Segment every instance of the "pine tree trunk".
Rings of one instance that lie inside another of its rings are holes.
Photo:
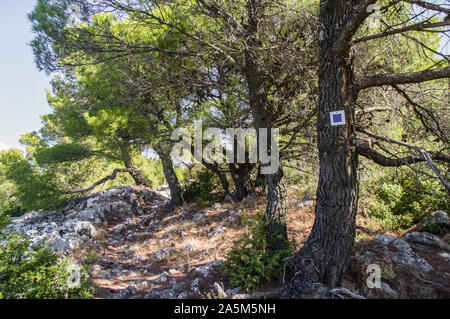
[[[156,151],[161,160],[164,174],[169,187],[171,196],[171,200],[168,206],[169,210],[176,206],[181,206],[183,203],[182,190],[177,176],[176,175],[171,157],[162,151]]]
[[[341,284],[354,243],[358,193],[358,157],[356,151],[351,145],[351,141],[354,134],[353,122],[354,114],[354,95],[352,91],[353,79],[350,52],[334,52],[332,48],[337,39],[341,29],[351,12],[352,1],[338,0],[333,2],[327,1],[321,1],[320,24],[324,29],[320,43],[319,56],[320,60],[319,71],[319,103],[317,125],[319,158],[320,166],[315,213],[315,221],[311,233],[304,246],[294,260],[294,264],[290,272],[292,276],[289,289],[291,296],[298,297],[307,292],[313,283],[319,282],[329,287],[335,287]],[[331,126],[329,113],[338,110],[345,110],[346,124],[341,126]]]
[[[235,186],[235,190],[233,196],[233,200],[236,202],[242,201],[249,193],[249,172],[246,164],[241,164],[239,167],[233,163],[229,163],[229,167],[233,181]]]
[[[249,97],[249,103],[252,110],[253,118],[259,144],[259,129],[268,129],[267,139],[268,138],[267,144],[270,151],[271,139],[271,131],[273,123],[274,112],[268,101],[267,92],[265,85],[266,81],[264,74],[259,64],[258,53],[260,44],[258,32],[259,20],[259,16],[264,11],[261,3],[256,0],[248,0],[248,37],[244,54],[245,58],[245,73],[248,85]],[[286,203],[285,188],[282,180],[283,174],[281,166],[275,174],[265,174],[268,190],[267,205],[265,214],[269,224],[266,235],[271,248],[276,250],[285,246],[285,240],[272,241],[277,236],[287,240],[286,216],[287,210]]]
[[[150,187],[149,183],[147,181],[140,170],[139,170],[130,162],[126,162],[125,165],[130,175],[134,180],[137,186],[138,185],[142,185],[148,187]]]

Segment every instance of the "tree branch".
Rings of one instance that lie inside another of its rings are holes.
[[[433,171],[447,189],[450,190],[450,182],[443,176],[441,174],[439,169],[433,161],[432,155],[437,159],[445,161],[446,163],[450,163],[450,156],[443,154],[438,155],[434,153],[431,153],[423,148],[403,142],[394,140],[386,137],[376,135],[364,129],[360,128],[356,128],[356,130],[376,139],[390,143],[392,143],[403,146],[416,151],[420,153],[424,160]],[[366,148],[366,154],[369,154],[369,150],[368,152]],[[370,154],[373,156],[373,152]]]
[[[352,41],[352,44],[355,44],[361,42],[379,38],[388,36],[409,31],[427,31],[424,29],[430,28],[434,28],[439,27],[446,26],[450,25],[450,21],[439,21],[441,22],[431,23],[420,23],[399,28],[391,30],[376,34],[361,37],[357,38]]]
[[[355,89],[358,91],[368,88],[378,86],[389,85],[402,84],[413,83],[417,83],[443,78],[450,78],[450,67],[444,67],[446,68],[441,68],[429,70],[425,70],[416,72],[405,73],[389,74],[379,74],[368,76],[362,79],[355,84]]]
[[[344,26],[338,38],[333,47],[333,51],[338,52],[336,53],[341,54],[346,51],[351,45],[351,39],[354,35],[361,24],[363,24],[366,18],[370,16],[373,12],[367,12],[368,6],[376,3],[376,0],[361,0],[359,5],[355,12],[352,16],[347,22]]]
[[[408,3],[417,5],[426,9],[445,13],[450,14],[450,9],[445,8],[440,6],[436,4],[430,3],[425,1],[415,0],[403,0],[404,2],[408,2]]]
[[[89,192],[99,185],[103,184],[104,183],[109,180],[113,180],[117,177],[117,173],[127,172],[130,173],[131,169],[124,168],[120,168],[118,169],[114,169],[114,171],[109,175],[105,177],[98,181],[88,188],[79,190],[66,192],[66,194],[74,194],[87,193]]]
[[[356,144],[357,152],[361,155],[384,167],[399,167],[405,165],[417,163],[422,162],[426,162],[426,160],[423,156],[419,155],[413,155],[405,157],[399,158],[393,158],[387,157],[380,153],[374,150],[371,146],[370,141],[360,138],[356,138]],[[450,163],[450,156],[443,154],[439,152],[431,152],[430,157],[434,160]]]

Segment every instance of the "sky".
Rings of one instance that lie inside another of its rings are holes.
[[[52,112],[46,101],[45,89],[50,89],[49,83],[50,79],[44,72],[39,72],[34,63],[32,51],[29,44],[33,37],[30,24],[27,19],[27,13],[31,12],[34,7],[36,0],[0,0],[0,37],[1,41],[0,48],[0,150],[11,147],[24,149],[19,142],[20,135],[41,128],[40,116]]]

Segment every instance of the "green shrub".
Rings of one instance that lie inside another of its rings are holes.
[[[229,277],[231,285],[237,287],[239,286],[248,291],[259,287],[264,283],[280,277],[283,273],[286,258],[292,254],[292,244],[286,241],[286,248],[276,251],[268,249],[268,242],[282,238],[280,234],[268,239],[266,235],[267,225],[266,217],[261,214],[257,214],[253,220],[244,215],[243,217],[244,223],[248,225],[251,236],[244,235],[236,242],[234,246],[227,255],[227,259],[221,267],[221,272]]]
[[[9,218],[5,213],[0,211],[0,233],[9,223]]]
[[[202,201],[211,201],[216,197],[211,193],[217,186],[216,175],[212,172],[208,170],[201,170],[197,175],[196,180],[187,184],[183,189],[183,197],[185,201],[190,202],[201,200]]]
[[[406,229],[417,223],[422,221],[429,212],[437,210],[449,210],[449,199],[441,188],[438,181],[427,179],[421,176],[420,177],[410,172],[401,171],[392,180],[382,179],[376,187],[368,187],[372,189],[370,192],[375,195],[375,201],[369,205],[370,215],[380,220],[385,229],[397,231]]]
[[[71,298],[91,298],[91,293],[92,289],[88,282],[88,271],[84,268],[77,269],[72,263],[71,258],[60,258],[55,252],[48,248],[42,247],[30,247],[30,243],[28,239],[21,234],[9,233],[0,235],[0,255],[0,298],[10,299],[13,298],[54,299]],[[75,285],[70,284],[70,278]]]

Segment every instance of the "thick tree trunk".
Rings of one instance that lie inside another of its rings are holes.
[[[214,173],[219,177],[219,180],[223,189],[226,193],[226,194],[230,194],[229,184],[226,175],[226,173],[220,170],[219,166],[216,164],[209,163],[205,162],[201,163],[208,169]]]
[[[287,202],[286,198],[287,194],[285,185],[282,179],[283,177],[283,172],[281,166],[277,172],[278,173],[266,175],[267,189],[268,189],[267,198],[266,216],[268,220],[268,232],[269,248],[275,251],[286,248],[288,238],[287,233],[286,220],[288,208],[286,207]],[[272,237],[275,235],[281,235],[282,240]]]
[[[137,185],[141,185],[145,186],[150,187],[150,186],[140,170],[135,167],[131,162],[132,161],[125,161],[124,164],[127,170],[127,171],[134,180],[136,184]]]
[[[164,174],[170,190],[171,196],[171,200],[169,206],[173,207],[182,205],[183,201],[182,194],[182,190],[178,179],[174,170],[172,161],[170,157],[164,153],[158,153],[162,163],[163,169]]]
[[[236,165],[234,163],[230,163],[229,166],[232,178],[235,186],[235,190],[233,194],[233,200],[236,202],[242,201],[249,193],[249,170],[246,164]]]
[[[268,130],[268,145],[270,150],[271,141],[270,132],[273,122],[273,111],[268,102],[264,75],[259,64],[257,53],[259,49],[258,28],[259,20],[258,15],[262,13],[263,9],[257,0],[249,0],[248,5],[248,39],[246,43],[245,56],[245,72],[248,85],[249,95],[249,102],[252,112],[259,143],[259,129],[264,128]],[[282,181],[283,173],[281,166],[275,174],[265,174],[268,190],[267,205],[265,214],[269,224],[267,231],[267,239],[269,240],[271,248],[276,249],[286,245],[284,240],[274,242],[272,239],[277,235],[281,235],[282,238],[287,238],[287,231],[285,222],[287,210],[285,198],[285,189]]]
[[[351,142],[354,135],[353,120],[354,114],[354,103],[352,67],[349,52],[336,52],[332,49],[343,26],[351,13],[352,1],[338,0],[331,2],[322,0],[320,14],[320,24],[323,28],[321,37],[319,53],[320,60],[319,71],[319,104],[317,124],[320,168],[315,213],[315,221],[312,231],[303,248],[295,258],[293,266],[290,270],[291,278],[289,290],[293,297],[301,297],[314,283],[318,282],[333,288],[340,285],[346,269],[347,262],[352,251],[354,240],[358,193],[358,179],[357,175],[358,159],[356,149],[351,146]],[[331,126],[329,113],[338,110],[345,110],[346,125]]]

